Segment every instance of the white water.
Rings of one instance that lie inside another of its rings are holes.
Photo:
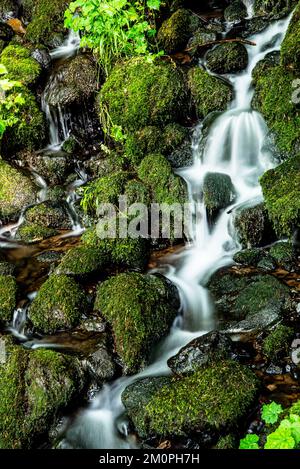
[[[211,275],[220,267],[232,263],[232,256],[240,248],[234,236],[232,219],[236,208],[257,201],[261,196],[258,178],[272,163],[271,155],[264,148],[264,142],[267,132],[267,127],[261,115],[251,109],[252,92],[251,83],[252,69],[267,53],[279,49],[290,20],[289,18],[270,25],[265,31],[250,38],[257,46],[248,46],[249,64],[247,70],[239,75],[226,77],[231,81],[235,94],[235,98],[229,110],[220,116],[213,124],[206,141],[201,138],[201,125],[196,128],[193,148],[195,157],[193,166],[178,172],[187,182],[190,198],[196,211],[202,215],[199,222],[191,227],[192,241],[182,253],[173,257],[166,276],[178,287],[181,296],[183,316],[177,318],[167,339],[161,344],[151,365],[136,376],[120,379],[109,385],[105,385],[88,410],[82,411],[67,431],[65,438],[61,444],[61,448],[134,448],[137,444],[128,433],[126,422],[123,417],[124,409],[121,402],[121,395],[126,386],[141,377],[167,375],[170,371],[166,365],[167,358],[173,355],[193,338],[198,337],[213,328],[213,305],[208,292],[205,286]],[[202,183],[206,172],[222,172],[230,175],[237,191],[237,198],[234,204],[223,211],[211,229],[208,224],[205,207],[202,201]],[[249,15],[252,14],[249,1]]]
[[[244,4],[247,9],[248,18],[252,18],[254,15],[254,6],[255,0],[242,0]]]

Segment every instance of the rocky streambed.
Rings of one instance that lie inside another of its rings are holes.
[[[21,81],[23,101],[18,122],[7,129],[1,142],[0,188],[0,448],[158,448],[236,448],[246,432],[266,433],[261,417],[261,404],[274,400],[287,408],[300,399],[298,352],[300,336],[299,210],[299,108],[291,99],[300,64],[297,49],[297,36],[300,29],[298,2],[243,1],[206,1],[200,8],[190,1],[166,2],[157,19],[157,41],[166,54],[152,63],[136,58],[118,62],[106,79],[98,73],[97,58],[87,49],[79,49],[80,36],[63,28],[63,17],[69,1],[57,0],[49,6],[45,0],[3,1],[0,6],[0,63],[7,68],[9,79]],[[116,204],[120,195],[125,195],[130,203],[143,203],[150,212],[151,203],[182,204],[189,200],[200,212],[200,221],[192,222],[189,236],[148,239],[142,237],[101,239],[96,230],[98,203]],[[126,139],[104,138],[104,110],[108,111],[112,121],[126,133]]]

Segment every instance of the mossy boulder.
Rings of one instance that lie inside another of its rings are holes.
[[[192,97],[197,113],[200,118],[205,117],[210,113],[214,111],[224,111],[233,97],[232,89],[229,85],[218,78],[212,76],[200,67],[196,67],[189,70],[188,79],[189,85]]]
[[[300,153],[296,157],[292,157],[277,167],[266,172],[260,180],[267,210],[270,218],[276,231],[279,236],[291,236],[293,230],[299,227],[300,217]]]
[[[292,328],[279,324],[264,340],[263,343],[263,352],[268,359],[273,360],[277,358],[281,355],[288,354],[294,334],[294,332]]]
[[[252,77],[254,85],[264,76],[268,73],[269,70],[276,66],[280,64],[280,53],[279,51],[275,51],[267,54],[263,60],[259,61],[252,71]]]
[[[229,3],[231,4],[224,10],[224,17],[227,22],[238,22],[247,17],[247,9],[245,5],[242,0],[235,0]]]
[[[70,218],[68,214],[67,207],[64,203],[58,203],[47,201],[36,205],[26,210],[25,217],[26,223],[31,224],[38,225],[42,227],[57,229],[64,229],[66,230],[71,228],[71,222]]]
[[[149,275],[144,275],[137,273],[124,273],[110,279],[99,285],[94,309],[99,309],[111,325],[113,330],[116,350],[123,362],[127,373],[134,373],[149,360],[149,353],[152,348],[167,332],[177,314],[177,309],[178,304],[176,290],[169,285],[164,279]]]
[[[234,225],[237,231],[238,238],[243,247],[247,248],[263,246],[269,243],[274,237],[265,204],[261,203],[250,207],[246,207],[237,211],[234,218]]]
[[[148,206],[150,206],[149,205],[151,201],[150,192],[146,185],[142,182],[135,179],[133,179],[128,181],[125,187],[125,191],[124,194],[127,198],[127,201],[128,205],[129,205],[137,203],[142,203]]]
[[[129,415],[132,419],[138,434],[142,437],[158,436],[162,437],[175,436],[197,436],[197,440],[213,435],[217,432],[221,432],[235,427],[241,418],[245,416],[252,404],[258,389],[258,382],[254,374],[248,368],[233,361],[220,361],[192,375],[180,379],[174,378],[169,378],[169,382],[164,385],[159,384],[157,390],[151,382],[151,390],[145,390],[147,401],[141,406],[137,401],[138,408],[132,405],[131,396],[134,391],[134,387],[143,386],[143,381],[137,382],[131,385],[123,392],[122,400]]]
[[[135,131],[150,125],[162,126],[172,122],[176,122],[182,118],[187,106],[187,90],[183,74],[180,69],[173,65],[168,63],[150,63],[140,59],[132,59],[120,65],[115,66],[112,72],[102,88],[100,94],[100,107],[102,111],[107,110],[114,125],[120,125],[126,132]]]
[[[17,6],[15,1],[13,0],[3,0],[1,1],[0,10],[0,19],[7,20],[9,15],[12,14],[10,13],[16,14],[18,10],[18,6]]]
[[[50,47],[53,45],[53,41],[56,35],[64,32],[64,13],[70,2],[70,0],[54,0],[49,3],[47,0],[23,0],[22,5],[25,18],[30,22],[26,31],[26,39],[34,44],[44,44]]]
[[[300,55],[298,46],[300,39],[300,4],[298,4],[288,28],[288,30],[281,46],[281,62],[283,66],[289,70],[300,71]]]
[[[25,87],[15,89],[18,91],[11,91],[10,94],[21,93],[25,103],[19,106],[18,122],[11,127],[8,127],[5,132],[1,144],[1,148],[2,154],[10,156],[23,149],[32,150],[40,148],[42,147],[46,139],[46,126],[45,117],[39,107],[33,94]]]
[[[84,278],[97,272],[100,272],[104,268],[108,261],[106,252],[94,247],[88,246],[80,246],[71,249],[65,254],[56,270],[56,274],[63,274],[72,276],[80,278]]]
[[[249,249],[245,249],[236,253],[233,257],[234,262],[244,265],[256,266],[262,258],[263,254],[262,250],[257,248],[251,248]]]
[[[294,90],[293,86],[293,82],[297,77],[279,65],[273,67],[269,67],[266,73],[262,73],[256,80],[254,97],[251,105],[263,115],[271,132],[274,136],[276,145],[281,154],[286,157],[292,154],[296,154],[300,149],[299,140],[300,142],[300,110],[294,102],[293,95]]]
[[[16,266],[14,263],[6,261],[4,257],[3,261],[0,255],[0,276],[14,276],[14,275],[16,272]]]
[[[191,56],[197,56],[201,54],[205,49],[203,46],[209,43],[216,41],[218,37],[218,33],[212,29],[204,28],[206,27],[201,26],[201,27],[197,29],[189,41],[187,47],[188,51]],[[206,50],[208,46],[207,45]]]
[[[230,205],[234,200],[236,196],[236,192],[229,175],[221,173],[210,173],[210,172],[205,175],[203,183],[203,197],[206,208],[211,213],[215,212]]]
[[[12,276],[0,275],[0,322],[7,322],[12,320],[12,315],[14,310],[16,306],[17,286],[16,279]]]
[[[25,222],[18,230],[16,238],[21,240],[27,243],[31,243],[38,242],[43,240],[57,235],[58,231],[54,229],[43,226],[36,223],[29,223]]]
[[[24,207],[34,202],[36,197],[36,188],[29,178],[22,173],[11,166],[7,163],[0,159],[0,219],[10,218],[11,219],[16,219]]]
[[[224,74],[240,72],[246,68],[248,64],[248,55],[247,50],[243,44],[237,43],[229,43],[227,44],[221,44],[212,50],[208,52],[206,56],[208,68],[209,68],[211,72],[219,74]]]
[[[34,327],[39,331],[45,333],[53,333],[61,329],[68,329],[76,326],[79,322],[82,315],[86,310],[87,306],[84,292],[73,279],[64,275],[51,275],[42,286],[37,295],[30,306],[29,315]]]
[[[254,5],[254,10],[256,15],[266,15],[274,19],[283,17],[287,15],[291,12],[296,5],[299,0],[255,0]]]
[[[18,153],[17,157],[26,167],[34,169],[37,173],[45,179],[49,186],[66,183],[65,182],[73,167],[73,161],[65,153],[61,152],[50,153],[44,152],[40,154],[32,151],[23,151]]]
[[[0,57],[0,62],[7,68],[8,72],[8,77],[12,80],[17,80],[25,85],[34,84],[41,72],[41,68],[37,61],[31,57],[31,51],[24,47],[17,45],[10,45],[5,48]]]
[[[50,427],[59,416],[59,412],[68,405],[73,398],[80,392],[83,386],[83,376],[78,359],[73,357],[47,350],[27,351],[20,346],[15,346],[10,339],[0,339],[4,341],[6,360],[0,364],[0,449],[29,449],[42,437],[46,437]]]
[[[63,64],[58,68],[56,78],[54,82],[50,82],[55,85],[51,87],[51,92],[48,93],[47,99],[50,106],[56,107],[60,106],[64,107],[72,104],[75,102],[80,103],[89,98],[93,93],[97,91],[97,69],[94,60],[89,55],[78,55]]]
[[[191,23],[191,19],[192,13],[184,9],[180,9],[173,13],[170,18],[164,21],[159,30],[157,36],[158,41],[161,48],[168,54],[174,53],[178,51],[183,49],[186,45],[189,38],[191,34],[192,27]]]
[[[291,242],[283,242],[283,241],[275,244],[271,247],[269,253],[271,257],[275,260],[278,265],[288,270],[292,269],[296,266],[297,258],[294,246]]]

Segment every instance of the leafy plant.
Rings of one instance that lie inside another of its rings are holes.
[[[161,4],[161,0],[139,0],[135,1],[123,0],[76,0],[71,2],[68,9],[65,13],[65,26],[74,30],[82,32],[81,46],[91,48],[97,54],[100,66],[107,77],[115,61],[123,57],[130,57],[140,55],[150,58],[154,58],[149,51],[148,39],[155,36],[156,32],[154,25],[154,19],[155,11],[159,10]]]
[[[6,76],[8,72],[6,68],[3,64],[0,64],[0,139],[2,138],[6,128],[12,126],[18,122],[18,117],[19,107],[24,104],[24,99],[21,92],[18,92],[17,89],[22,87],[21,82],[9,80]]]
[[[240,442],[239,449],[259,449],[258,440],[259,442],[259,436],[255,434],[247,434],[245,438],[241,439]]]
[[[276,402],[271,402],[271,403],[267,405],[263,405],[262,412],[262,419],[265,423],[269,424],[273,424],[277,422],[280,414],[283,412],[282,406],[279,404],[274,403]]]

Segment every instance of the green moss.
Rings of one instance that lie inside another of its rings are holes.
[[[259,261],[261,260],[262,254],[263,254],[261,250],[257,248],[253,248],[251,249],[246,249],[238,252],[234,255],[233,260],[238,263],[243,265],[247,265],[256,266]]]
[[[60,329],[67,329],[77,325],[86,308],[85,294],[75,281],[65,275],[52,275],[42,286],[31,305],[29,313],[31,321],[37,330],[46,333],[52,333]]]
[[[236,192],[229,175],[221,173],[206,173],[203,184],[203,199],[207,210],[211,213],[217,210],[227,207],[235,198]]]
[[[28,204],[35,202],[35,189],[30,179],[4,161],[0,159],[0,217],[8,217],[16,215]]]
[[[153,276],[134,273],[125,273],[109,279],[98,287],[95,308],[100,310],[104,316],[111,324],[113,329],[116,349],[122,360],[128,372],[135,372],[148,360],[150,351],[153,345],[166,334],[176,314],[169,297],[170,293],[164,280]]]
[[[230,43],[226,44],[222,44],[218,46],[211,51],[210,50],[206,56],[208,68],[213,72],[218,74],[222,74],[233,73],[241,71],[247,67],[248,63],[248,55],[247,50],[243,44],[235,43]]]
[[[11,276],[0,275],[0,321],[4,321],[7,322],[11,320],[13,311],[15,309],[16,305],[17,286],[15,278]]]
[[[64,31],[64,13],[70,2],[70,0],[54,0],[50,2],[46,0],[23,0],[24,15],[31,19],[30,23],[27,28],[26,37],[29,41],[35,44],[43,43],[47,45],[51,39],[52,35],[55,33]]]
[[[271,360],[276,359],[280,355],[284,354],[288,354],[291,343],[294,333],[292,328],[282,325],[278,325],[275,330],[274,330],[264,339],[263,344],[263,351],[267,358]]]
[[[272,220],[275,229],[279,236],[285,235],[290,236],[295,228],[299,226],[300,216],[300,154],[289,159],[276,168],[266,172],[260,180],[266,205],[270,219]]]
[[[251,207],[247,207],[242,209],[243,210],[238,211],[234,219],[234,224],[240,241],[243,247],[247,248],[260,246],[263,245],[268,237],[269,231],[269,223],[266,209],[265,204],[262,203]]]
[[[82,377],[77,359],[59,354],[52,351],[40,350],[32,352],[25,351],[22,347],[13,345],[10,339],[5,339],[6,363],[1,365],[0,382],[0,449],[30,448],[37,437],[41,435],[46,434],[58,413],[82,387]]]
[[[271,17],[281,17],[286,15],[293,10],[298,1],[298,0],[255,0],[254,7],[255,13],[258,15],[268,15]]]
[[[138,203],[142,203],[148,206],[150,203],[150,196],[148,188],[141,182],[137,180],[131,180],[129,181],[128,181],[125,187],[125,193],[124,193],[127,198],[127,202],[130,207],[131,204]]]
[[[296,259],[295,251],[292,243],[290,242],[279,242],[274,245],[271,248],[269,252],[272,257],[277,263],[277,264],[287,268],[289,268],[295,263]]]
[[[40,226],[40,229],[46,228],[56,228],[56,229],[68,227],[69,223],[70,224],[68,215],[65,206],[47,201],[26,210],[25,217],[27,223],[33,225]]]
[[[36,242],[45,239],[49,238],[58,234],[58,231],[54,229],[43,226],[36,223],[24,223],[19,229],[17,234],[18,238],[26,242]]]
[[[70,275],[78,277],[84,277],[92,274],[98,271],[101,271],[108,261],[107,255],[105,251],[97,247],[89,246],[80,246],[69,250],[62,260],[57,269],[56,273]]]
[[[229,3],[231,4],[225,9],[224,13],[224,17],[226,21],[231,22],[238,22],[247,17],[247,11],[246,7],[242,1],[243,0],[235,0]]]
[[[183,9],[179,9],[168,19],[164,21],[161,27],[158,32],[157,37],[160,46],[167,54],[171,54],[184,48],[191,34],[191,13],[187,10]]]
[[[5,65],[9,73],[8,77],[13,80],[17,80],[26,85],[34,83],[39,76],[41,72],[41,68],[39,64],[36,60],[32,58],[30,50],[21,46],[15,45],[10,45],[4,49],[0,57],[0,62]]]
[[[22,149],[34,150],[40,148],[45,141],[46,135],[46,127],[44,114],[40,110],[33,94],[26,88],[24,87],[18,89],[18,93],[21,92],[25,103],[19,108],[19,121],[14,126],[7,128],[3,138],[1,147],[3,154],[11,155]]]
[[[162,150],[162,141],[161,132],[158,127],[152,126],[148,126],[134,133],[128,135],[125,146],[125,153],[131,164],[135,167],[138,165],[147,154]]]
[[[200,67],[194,67],[189,72],[189,84],[193,100],[199,117],[206,117],[210,112],[217,111],[225,111],[233,96],[232,90],[229,85],[217,78],[212,76]]]
[[[281,47],[281,61],[282,65],[288,69],[298,71],[300,70],[300,54],[299,50],[300,34],[300,4],[298,4],[288,28],[288,30]]]
[[[170,164],[161,154],[154,154],[150,155],[147,155],[143,160],[138,169],[138,177],[148,186],[152,193],[152,201],[158,203],[165,203],[171,205],[175,203],[184,203],[186,200],[186,193],[184,185],[180,177],[174,175]]]
[[[220,450],[237,449],[238,447],[237,439],[235,435],[233,434],[229,434],[225,436],[223,436],[219,439],[217,443],[214,447],[214,449]]]
[[[140,59],[133,59],[123,64],[116,66],[103,86],[100,95],[100,106],[102,114],[108,111],[113,124],[121,126],[127,132],[133,132],[148,126],[156,125],[161,126],[169,123],[178,121],[183,115],[187,105],[187,93],[183,74],[175,65],[167,63],[160,63],[156,64],[146,62]]]
[[[255,376],[248,368],[232,361],[224,361],[215,364],[188,377],[179,380],[174,378],[169,385],[161,388],[151,399],[145,408],[145,418],[149,426],[149,432],[161,436],[190,434],[198,430],[212,429],[219,430],[232,428],[250,407],[257,390],[257,381]]]
[[[285,156],[296,152],[299,147],[300,131],[300,114],[299,110],[292,100],[293,86],[293,81],[296,77],[289,73],[281,66],[269,67],[268,73],[264,73],[257,79],[255,93],[252,104],[255,109],[262,113],[267,123],[270,130],[275,135],[275,141],[279,149]]]
[[[178,124],[171,123],[167,125],[164,129],[162,137],[162,153],[165,155],[169,155],[181,145],[183,144],[185,140],[188,136],[188,132],[187,129]]]

